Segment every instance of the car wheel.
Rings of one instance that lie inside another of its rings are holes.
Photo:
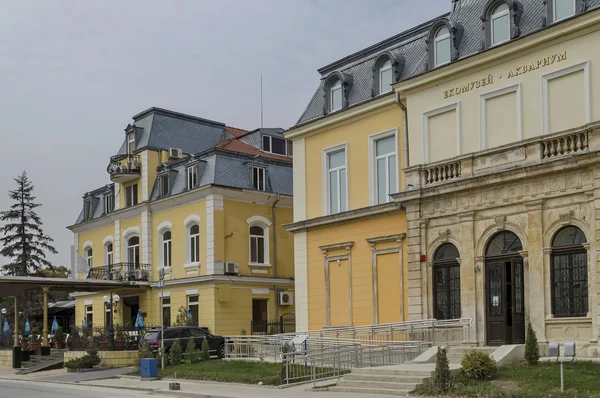
[[[226,353],[225,346],[226,345],[222,344],[218,347],[217,354],[220,359],[222,359],[224,358]]]

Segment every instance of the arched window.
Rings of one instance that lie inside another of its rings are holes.
[[[435,35],[434,40],[434,49],[435,65],[436,67],[451,62],[451,44],[450,31],[446,26],[442,26],[444,27],[439,28]]]
[[[171,267],[172,263],[172,255],[171,248],[172,244],[171,239],[171,231],[167,230],[161,234],[162,250],[162,259],[161,259],[163,267]]]
[[[491,13],[491,18],[490,22],[491,26],[491,42],[492,46],[500,44],[509,40],[510,38],[510,25],[511,25],[509,9],[508,5],[504,2],[503,2],[495,6]]]
[[[93,268],[93,252],[91,247],[90,247],[85,250],[85,257],[87,265],[91,268],[92,266]]]
[[[342,81],[338,79],[331,83],[329,90],[329,106],[330,112],[334,112],[341,109],[343,104],[342,97],[343,99],[342,86]]]
[[[112,243],[107,243],[105,246],[105,257],[106,265],[112,265],[114,260],[113,245]]]
[[[460,256],[456,247],[450,243],[446,243],[438,248],[434,256],[433,270],[434,300],[434,315],[436,319],[457,319],[461,317],[460,284],[460,266],[457,260]]]
[[[258,226],[251,226],[249,231],[250,233],[250,263],[255,264],[266,264],[265,249],[265,231],[262,227]]]
[[[490,241],[487,247],[486,252],[486,257],[493,257],[505,255],[511,253],[517,253],[523,250],[522,244],[520,240],[517,235],[512,232],[508,231],[504,231],[495,235]]]
[[[127,244],[127,262],[139,266],[140,262],[140,252],[139,237],[135,236],[128,239]]]
[[[551,280],[552,312],[555,317],[583,317],[588,315],[588,285],[587,252],[583,244],[587,242],[585,235],[582,230],[574,226],[567,226],[560,230],[555,236],[552,243],[551,268]]]
[[[379,69],[379,94],[387,93],[392,91],[393,76],[392,61],[389,59],[382,63]]]
[[[189,227],[188,231],[189,237],[189,254],[188,263],[199,263],[200,261],[199,251],[200,245],[199,226],[198,224],[194,224]]]

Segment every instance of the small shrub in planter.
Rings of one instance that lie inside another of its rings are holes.
[[[461,360],[462,371],[468,379],[488,380],[493,378],[497,370],[497,366],[496,362],[489,353],[477,350],[471,350]]]
[[[201,356],[201,354],[199,350],[197,350],[194,339],[188,339],[188,341],[186,347],[186,358],[189,363],[195,363],[199,361]]]
[[[209,345],[207,339],[204,339],[202,345],[201,356],[201,360],[204,361],[208,361],[210,358]]]
[[[56,331],[54,335],[54,337],[56,349],[62,349],[64,348],[65,338],[64,331],[63,333],[62,327],[59,326]]]
[[[154,358],[154,355],[150,349],[149,344],[145,343],[140,348],[138,352],[138,359],[150,358]]]
[[[539,347],[536,334],[532,327],[531,323],[529,321],[527,328],[525,346],[525,359],[529,365],[537,365],[539,361],[540,356],[539,351]]]
[[[181,363],[183,355],[182,354],[182,349],[180,343],[176,340],[171,346],[169,352],[169,360],[172,365],[177,365]]]
[[[446,350],[442,348],[438,347],[438,351],[436,355],[436,363],[434,375],[434,380],[436,391],[441,394],[445,394],[449,392],[451,388],[452,382],[452,377],[449,366],[449,362],[447,356]]]
[[[75,358],[65,362],[64,366],[69,369],[90,369],[100,364],[101,360],[98,355],[97,350],[93,349],[87,350],[87,354],[79,358]]]

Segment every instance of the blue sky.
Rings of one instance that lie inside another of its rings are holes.
[[[72,234],[64,228],[74,222],[81,208],[83,193],[110,182],[106,170],[110,156],[117,152],[124,136],[123,130],[133,115],[153,105],[220,121],[239,128],[252,129],[260,126],[260,74],[264,77],[264,126],[288,128],[293,125],[304,109],[319,83],[317,68],[451,10],[451,0],[268,0],[170,1],[138,0],[116,1],[42,1],[20,0],[3,3],[0,12],[0,137],[4,145],[0,170],[0,209],[5,210],[10,204],[6,192],[15,187],[12,178],[26,170],[35,185],[45,232],[53,237],[59,254],[49,258],[56,264],[69,265],[69,247],[72,243]]]

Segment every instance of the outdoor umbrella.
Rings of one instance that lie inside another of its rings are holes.
[[[83,319],[82,326],[84,330],[86,330],[88,326],[87,323],[87,319],[85,316]]]
[[[188,306],[187,316],[188,322],[191,322],[193,318],[192,317],[192,313],[190,308]]]
[[[51,328],[51,334],[55,334],[59,326],[55,315]]]
[[[8,321],[8,319],[5,319],[4,325],[3,328],[3,332],[6,334],[10,334],[11,332],[10,327]]]
[[[26,319],[24,331],[24,335],[27,336],[31,334],[31,329],[30,324],[28,319]]]
[[[138,310],[137,316],[136,317],[135,326],[137,330],[141,330],[144,329],[145,325],[144,324],[144,320],[140,311]]]

